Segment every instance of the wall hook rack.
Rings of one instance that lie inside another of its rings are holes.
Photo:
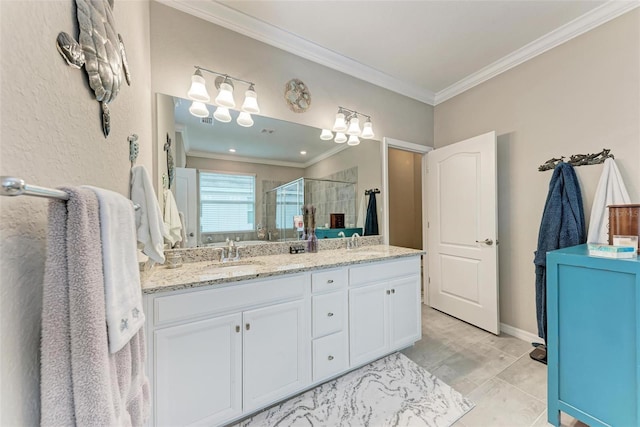
[[[579,154],[571,155],[567,163],[575,167],[579,166],[601,164],[608,158],[614,159],[614,155],[610,151],[610,149],[604,149],[600,152],[592,154]],[[561,156],[560,158],[553,158],[548,160],[543,164],[538,167],[538,171],[553,170],[559,163],[564,162],[565,157]]]

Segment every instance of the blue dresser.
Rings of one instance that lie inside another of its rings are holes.
[[[637,258],[629,260],[589,257],[586,245],[580,245],[547,253],[548,369],[548,421],[555,426],[559,426],[559,411],[564,412],[593,427],[599,426],[634,427],[640,426],[640,262]]]

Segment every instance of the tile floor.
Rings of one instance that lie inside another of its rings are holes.
[[[529,356],[532,347],[530,343],[505,334],[497,336],[423,305],[423,339],[413,346],[403,351],[405,355],[475,402],[477,406],[455,423],[453,427],[532,427],[547,426],[546,397],[546,365],[531,360]],[[570,417],[562,417],[562,425],[570,427],[587,427],[582,423]]]

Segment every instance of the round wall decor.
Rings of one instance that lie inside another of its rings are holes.
[[[311,104],[311,96],[307,86],[300,80],[294,78],[287,82],[285,86],[284,98],[292,112],[298,113],[302,113],[308,110]]]

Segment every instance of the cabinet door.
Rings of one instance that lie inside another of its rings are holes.
[[[387,282],[376,285],[366,286],[349,290],[349,314],[350,336],[350,363],[351,367],[373,360],[378,356],[385,354],[389,349],[388,306],[389,295],[385,292],[390,291]]]
[[[305,308],[304,301],[294,301],[245,312],[243,314],[243,407],[245,412],[264,406],[280,398],[298,391],[309,384],[311,367],[310,359],[310,334],[308,322],[304,317]]]
[[[241,355],[242,335],[239,331],[242,319],[240,313],[157,330],[155,334],[155,393],[156,425],[165,426],[204,424],[217,424],[241,414]]]
[[[389,282],[388,286],[391,290],[391,294],[389,299],[390,307],[390,351],[400,349],[412,344],[421,338],[421,318],[420,295],[420,276],[412,276],[405,278],[396,280]]]

